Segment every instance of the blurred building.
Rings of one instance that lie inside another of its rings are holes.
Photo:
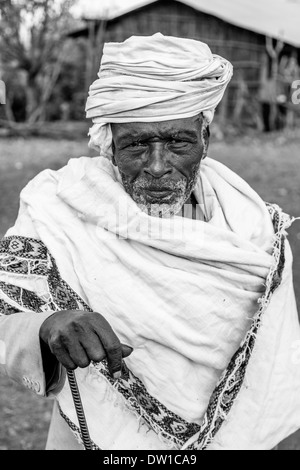
[[[72,33],[72,37],[85,37],[89,43],[86,69],[86,78],[87,86],[94,79],[100,62],[103,43],[109,41],[123,41],[132,35],[151,35],[158,32],[168,35],[193,38],[206,42],[214,53],[224,56],[233,63],[235,71],[234,77],[218,111],[219,119],[225,120],[229,115],[237,124],[242,117],[254,126],[261,119],[260,106],[260,98],[268,95],[268,99],[273,100],[270,104],[270,114],[272,106],[276,106],[277,94],[282,97],[283,89],[289,90],[287,85],[284,89],[281,82],[290,80],[281,76],[284,71],[279,68],[283,62],[287,68],[292,60],[295,65],[293,75],[297,78],[300,55],[300,32],[299,28],[300,6],[288,0],[261,0],[257,2],[250,0],[120,0],[98,0],[89,1],[85,0],[81,6],[81,17],[84,21],[84,25]],[[278,92],[268,94],[264,91],[270,80],[275,82],[275,89],[280,88]],[[286,105],[289,105],[290,97],[286,96]]]

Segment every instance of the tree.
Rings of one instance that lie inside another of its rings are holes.
[[[0,0],[0,62],[6,73],[7,96],[6,113],[9,122],[13,127],[15,119],[11,104],[14,93],[14,86],[12,76],[23,76],[23,83],[19,82],[19,86],[24,88],[26,106],[25,111],[25,121],[29,127],[44,119],[46,106],[60,74],[63,62],[68,50],[68,39],[66,34],[74,21],[70,13],[70,8],[73,4],[73,0]]]

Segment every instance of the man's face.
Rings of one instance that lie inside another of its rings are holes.
[[[200,163],[208,144],[208,138],[206,130],[203,126],[203,119],[200,115],[195,117],[169,121],[145,123],[132,123],[112,124],[114,154],[113,163],[117,165],[126,191],[138,205],[144,211],[150,215],[167,217],[177,213],[190,196],[197,181],[200,169]]]

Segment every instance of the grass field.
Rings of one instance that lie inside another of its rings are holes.
[[[300,186],[299,182],[300,168],[300,134],[293,134],[286,136],[273,134],[268,136],[247,136],[231,142],[217,142],[211,145],[210,156],[224,163],[243,177],[266,201],[278,203],[285,211],[300,217]],[[18,195],[20,191],[32,177],[45,168],[57,169],[64,165],[70,158],[88,154],[86,141],[76,141],[41,139],[2,139],[0,143],[0,237],[12,225],[16,217],[18,208]],[[23,388],[4,377],[0,377],[0,450],[11,450],[44,449],[48,425],[51,415],[51,402],[38,398]],[[289,237],[294,253],[294,279],[298,303],[300,307],[300,222],[296,222],[289,232]],[[281,449],[300,450],[300,432],[279,445]]]

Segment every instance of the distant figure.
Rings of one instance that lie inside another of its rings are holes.
[[[263,124],[263,128],[264,132],[270,132],[273,128],[274,117],[273,115],[274,109],[274,105],[276,105],[277,95],[276,88],[276,81],[272,78],[265,78],[262,79],[259,91],[259,100],[261,104],[261,108]]]
[[[61,118],[62,121],[69,121],[70,119],[70,112],[71,110],[70,103],[66,101],[63,101],[60,106]]]
[[[287,85],[279,81],[278,82],[277,90],[276,105],[277,103],[276,109],[275,126],[275,130],[282,130],[286,127],[287,115],[287,108],[289,92],[288,87]]]

